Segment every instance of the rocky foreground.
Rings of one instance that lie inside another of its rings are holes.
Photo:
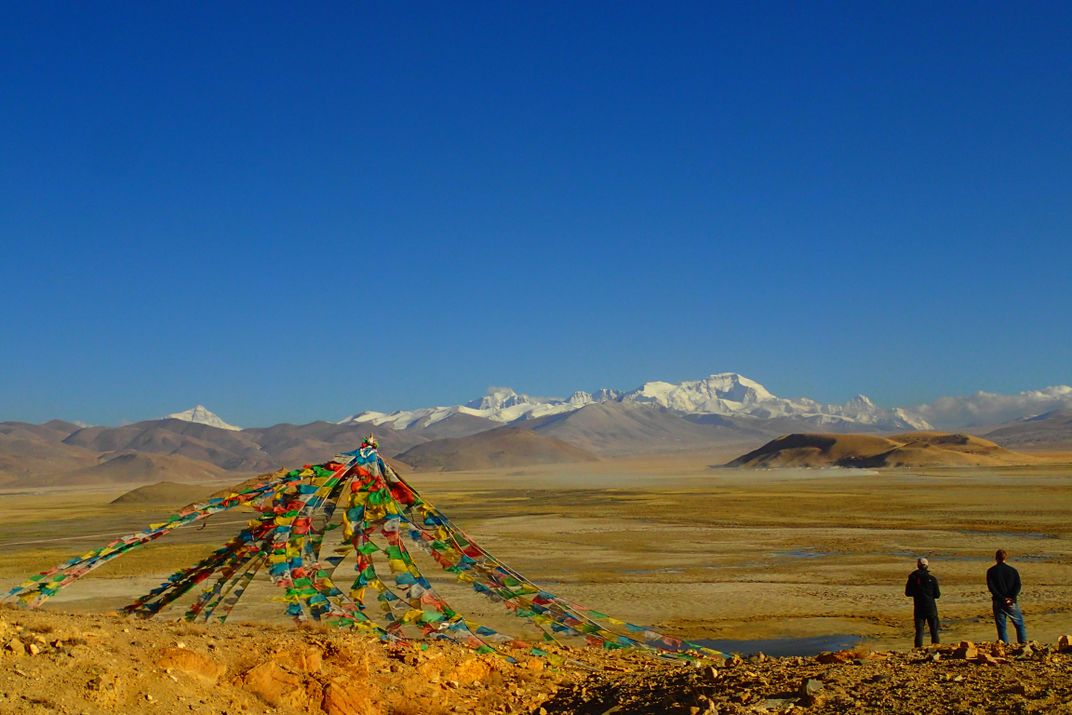
[[[948,713],[1072,713],[1072,648],[1067,637],[1055,645],[1033,644],[1005,649],[999,644],[957,644],[910,652],[873,653],[862,651],[830,653],[813,658],[712,659],[691,663],[669,661],[644,653],[561,649],[553,652],[566,661],[558,665],[518,653],[519,665],[446,645],[382,646],[379,642],[336,631],[243,624],[203,627],[177,622],[150,622],[117,617],[4,610],[0,612],[0,713],[300,713],[340,715],[471,713],[579,713],[583,714],[803,712]]]

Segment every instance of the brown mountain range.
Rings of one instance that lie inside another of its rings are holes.
[[[725,418],[703,422],[691,420],[663,408],[622,403],[597,403],[588,405],[578,410],[527,421],[519,424],[540,434],[556,438],[602,456],[614,456],[662,453],[701,449],[716,444],[731,442],[748,442],[753,443],[772,434],[747,426],[742,426],[739,421]]]
[[[1055,450],[1072,450],[1072,409],[1061,409],[1051,411],[1004,425],[986,433],[985,437],[1005,446],[1020,449]]]
[[[841,459],[862,464],[906,464],[1008,462],[1022,459],[998,452],[983,454],[989,449],[1072,450],[1072,410],[1059,410],[1000,426],[985,435],[993,447],[974,446],[969,435],[960,446],[934,438],[843,434],[813,435],[789,418],[766,420],[753,417],[681,414],[656,407],[610,402],[589,405],[575,411],[519,422],[510,427],[556,441],[539,443],[527,435],[502,437],[504,426],[483,418],[460,414],[429,424],[416,424],[402,430],[362,423],[280,424],[265,428],[229,430],[173,419],[152,420],[116,427],[83,427],[57,419],[43,424],[0,422],[0,484],[14,487],[71,483],[215,479],[221,470],[238,474],[270,471],[280,467],[321,461],[339,452],[353,449],[370,430],[377,434],[383,455],[408,455],[418,469],[465,469],[650,454],[660,454],[720,447],[745,451],[780,432],[808,435],[809,443],[795,448],[765,446],[745,457],[757,464],[837,464]],[[138,453],[176,459],[140,460],[118,456]],[[426,449],[408,452],[427,443]]]

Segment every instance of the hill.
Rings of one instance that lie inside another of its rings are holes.
[[[1007,450],[993,442],[968,434],[933,432],[913,432],[885,437],[874,435],[817,433],[800,433],[783,436],[729,462],[727,467],[858,467],[862,468],[960,466],[998,466],[1036,463],[1040,458]]]
[[[602,456],[612,456],[657,453],[699,449],[720,443],[749,441],[754,444],[771,433],[748,427],[742,427],[732,418],[710,415],[707,422],[688,419],[666,408],[623,403],[608,402],[588,405],[575,411],[552,415],[521,423],[526,427],[542,435],[556,438]]]
[[[986,437],[1003,446],[1021,449],[1072,449],[1072,409],[1057,409],[1035,416],[1011,422],[986,433]]]
[[[226,471],[210,464],[181,456],[131,452],[116,455],[92,466],[33,479],[26,482],[42,486],[59,486],[116,483],[128,483],[132,484],[161,481],[202,482],[226,479],[232,476]]]
[[[186,484],[168,481],[162,481],[156,483],[144,485],[127,492],[112,500],[111,504],[162,504],[174,507],[201,501],[214,493],[217,489],[210,485]]]
[[[551,436],[546,436],[524,428],[508,426],[464,437],[435,440],[418,445],[398,455],[398,459],[420,471],[453,471],[522,466],[528,465],[596,461],[597,457],[584,449]]]
[[[75,445],[68,445],[61,441],[72,432],[79,429],[77,425],[59,420],[54,420],[40,425],[12,421],[0,422],[0,484],[21,481],[30,476],[71,470],[93,465],[99,456],[96,451]]]

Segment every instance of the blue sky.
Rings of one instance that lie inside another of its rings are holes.
[[[537,3],[337,4],[311,8],[279,3],[210,5],[25,3],[7,8],[0,34],[0,278],[6,291],[0,318],[0,419],[72,418],[104,423],[150,418],[200,402],[240,425],[336,418],[352,412],[461,402],[502,383],[537,395],[741,371],[779,394],[840,401],[864,391],[884,405],[907,404],[978,389],[1013,391],[1072,381],[1072,53],[1069,3],[675,3]]]

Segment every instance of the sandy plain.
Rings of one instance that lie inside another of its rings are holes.
[[[918,555],[928,556],[943,588],[939,605],[945,641],[994,639],[984,575],[996,548],[1005,548],[1024,579],[1022,602],[1031,638],[1048,643],[1072,629],[1072,465],[914,470],[734,470],[711,467],[727,460],[723,453],[497,471],[404,474],[408,481],[493,554],[552,592],[622,618],[690,639],[759,639],[854,635],[876,648],[899,649],[911,646],[911,601],[903,596],[904,582]],[[181,504],[109,504],[124,488],[15,490],[0,496],[0,588],[6,590],[28,575],[159,519]],[[215,516],[200,530],[190,527],[108,565],[63,592],[46,607],[65,611],[107,611],[123,605],[219,545],[250,518],[249,511]],[[449,601],[491,625],[526,634],[519,624],[452,581],[433,578]],[[282,623],[271,583],[250,590],[231,620]]]

